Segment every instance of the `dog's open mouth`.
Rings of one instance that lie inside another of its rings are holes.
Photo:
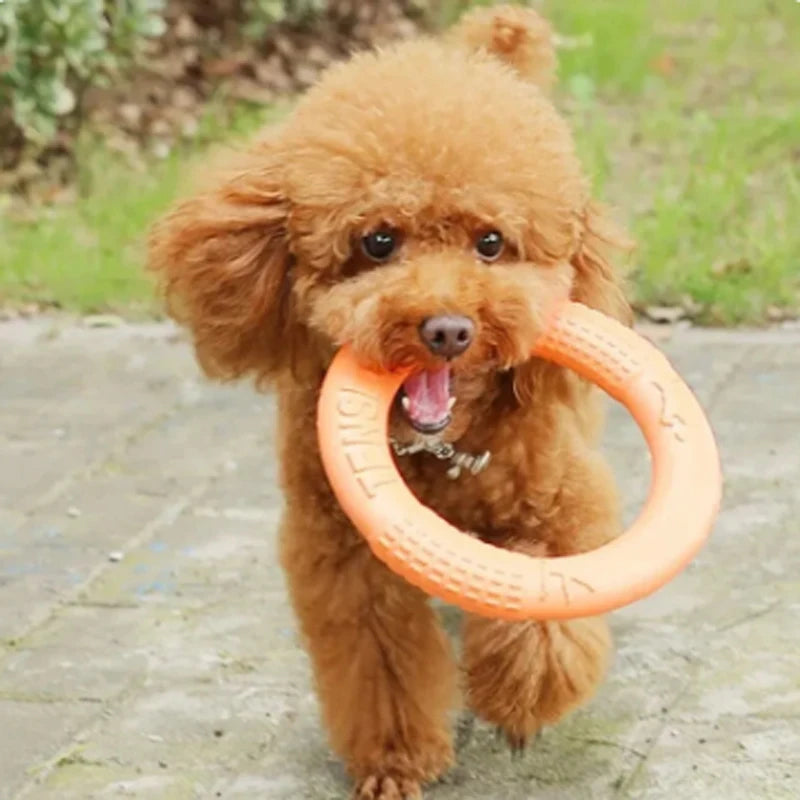
[[[445,365],[435,370],[426,370],[412,375],[405,380],[398,394],[399,403],[408,421],[415,430],[423,434],[435,434],[447,427],[451,420],[451,411],[456,399],[451,393],[451,375],[449,366]]]

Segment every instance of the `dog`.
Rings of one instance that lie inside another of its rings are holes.
[[[629,241],[592,197],[567,125],[549,99],[556,63],[551,27],[531,9],[495,6],[470,12],[442,37],[418,37],[335,64],[301,99],[288,118],[264,131],[224,170],[156,222],[149,243],[149,266],[161,278],[170,311],[190,331],[199,363],[208,375],[225,381],[247,377],[277,392],[280,463],[286,506],[280,533],[280,553],[297,619],[311,660],[321,711],[332,746],[344,761],[360,800],[415,798],[454,762],[448,715],[460,698],[476,715],[499,729],[514,749],[591,697],[606,671],[612,641],[603,617],[553,622],[508,622],[465,614],[459,666],[427,596],[379,563],[338,505],[322,469],[314,418],[321,383],[338,348],[348,343],[364,366],[412,369],[391,410],[389,428],[399,470],[415,495],[450,523],[494,545],[533,555],[563,556],[594,549],[620,534],[620,506],[612,475],[597,447],[603,419],[597,391],[573,373],[529,355],[550,309],[569,297],[628,324],[632,321],[623,280],[611,260]],[[430,451],[447,442],[460,453],[492,455],[484,470],[465,470],[457,479]]]

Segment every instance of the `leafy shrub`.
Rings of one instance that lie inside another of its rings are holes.
[[[245,33],[252,39],[261,39],[272,25],[279,23],[302,23],[325,11],[327,4],[326,0],[244,0],[244,10],[246,18]]]
[[[36,144],[45,144],[55,135],[61,119],[78,111],[83,92],[88,88],[106,81],[126,60],[135,54],[142,40],[163,33],[166,26],[163,18],[164,0],[0,0],[0,116],[8,116],[28,140]]]
[[[154,135],[165,141],[183,136],[197,119],[198,108],[221,83],[232,97],[257,102],[276,94],[304,88],[330,60],[358,46],[404,34],[422,18],[425,8],[439,0],[161,0],[0,0],[0,200],[5,192],[35,196],[40,185],[62,185],[74,179],[76,133],[98,120],[105,131],[116,124],[123,147],[144,147]],[[121,76],[121,67],[146,60],[146,68]]]

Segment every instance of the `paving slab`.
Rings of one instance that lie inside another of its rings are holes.
[[[347,797],[348,783],[320,725],[309,666],[298,637],[274,551],[282,500],[276,486],[272,398],[243,387],[212,387],[199,375],[188,346],[170,324],[92,328],[70,321],[41,318],[0,324],[0,800],[90,800],[94,798],[328,800]],[[512,759],[491,730],[463,714],[454,714],[459,764],[425,795],[432,800],[742,800],[800,798],[800,649],[796,635],[800,594],[800,331],[720,331],[649,329],[707,407],[720,443],[726,478],[725,503],[713,538],[694,563],[656,595],[612,615],[617,647],[609,678],[594,701],[545,733],[522,759]],[[647,495],[649,462],[639,431],[622,410],[611,404],[606,449],[620,479],[629,520]],[[458,612],[438,607],[450,630],[458,628]]]

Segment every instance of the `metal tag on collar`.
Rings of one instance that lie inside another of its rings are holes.
[[[477,475],[487,467],[492,456],[488,450],[483,453],[476,456],[464,453],[455,453],[451,460],[453,463],[447,472],[447,477],[453,480],[459,478],[463,469],[467,469],[472,475]]]
[[[478,455],[472,455],[467,453],[457,452],[451,443],[436,441],[432,442],[421,440],[405,445],[391,437],[390,443],[396,456],[411,455],[421,452],[426,452],[441,460],[446,460],[452,462],[446,473],[450,479],[454,480],[459,477],[464,469],[468,470],[472,475],[476,475],[487,467],[491,458],[491,453],[486,451]]]

